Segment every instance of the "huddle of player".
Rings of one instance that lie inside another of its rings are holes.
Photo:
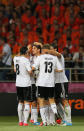
[[[68,80],[65,74],[64,63],[64,59],[63,55],[57,52],[57,48],[54,44],[50,45],[49,44],[43,45],[40,43],[36,42],[32,45],[34,46],[28,45],[28,47],[23,47],[20,49],[20,53],[19,55],[14,57],[14,70],[16,73],[16,84],[18,103],[18,109],[19,125],[22,126],[28,126],[28,124],[27,122],[29,117],[30,111],[30,102],[32,103],[31,112],[31,120],[29,121],[33,122],[34,125],[40,125],[40,126],[45,125],[45,126],[58,124],[66,126],[66,125],[70,126],[72,125],[71,116],[71,109],[68,102]],[[39,105],[40,115],[42,120],[41,124],[38,121],[38,116],[37,105]]]

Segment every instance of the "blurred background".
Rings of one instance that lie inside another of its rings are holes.
[[[13,57],[18,54],[20,49],[23,45],[27,45],[31,44],[32,45],[34,41],[40,42],[43,44],[49,43],[50,44],[55,43],[58,47],[59,52],[63,54],[65,61],[66,75],[69,81],[69,102],[71,106],[72,110],[72,115],[84,115],[84,0],[16,0],[0,0],[0,107],[0,114],[1,116],[10,115],[16,115],[17,113],[17,109],[16,111],[17,105],[16,91],[15,84],[15,74],[13,70]],[[4,56],[4,53],[6,53],[6,56]]]

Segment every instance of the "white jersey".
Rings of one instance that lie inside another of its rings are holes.
[[[39,74],[36,82],[36,86],[49,87],[54,87],[55,85],[55,78],[54,80],[55,69],[62,70],[62,68],[57,58],[53,56],[48,54],[44,54],[44,55],[37,56],[39,57],[37,58],[35,64],[32,66],[35,67],[37,70],[39,67]]]
[[[16,86],[22,87],[26,87],[31,86],[31,81],[30,76],[28,72],[29,71],[31,71],[31,68],[29,60],[23,56],[15,56],[14,59],[14,67],[16,70]]]
[[[30,60],[31,66],[33,66],[37,58],[37,56],[30,56]],[[31,80],[32,84],[35,84],[35,80],[33,76],[31,76]]]
[[[62,54],[61,57],[62,58],[58,58],[59,62],[61,65],[63,69],[63,72],[56,72],[55,75],[55,83],[61,83],[68,82],[68,80],[65,74],[65,69],[64,58]]]

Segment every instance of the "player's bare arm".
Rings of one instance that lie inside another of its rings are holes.
[[[48,50],[49,55],[50,54],[58,57],[61,58],[61,53],[58,52],[53,50]]]
[[[33,74],[32,71],[33,70],[27,72],[31,75]]]
[[[63,72],[63,70],[61,70],[55,69],[55,72]]]

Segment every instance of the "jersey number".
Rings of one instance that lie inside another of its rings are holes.
[[[19,64],[16,64],[16,73],[18,76],[20,72],[19,69]]]
[[[53,63],[51,62],[45,62],[45,73],[48,73],[46,72],[51,73],[52,71]]]

